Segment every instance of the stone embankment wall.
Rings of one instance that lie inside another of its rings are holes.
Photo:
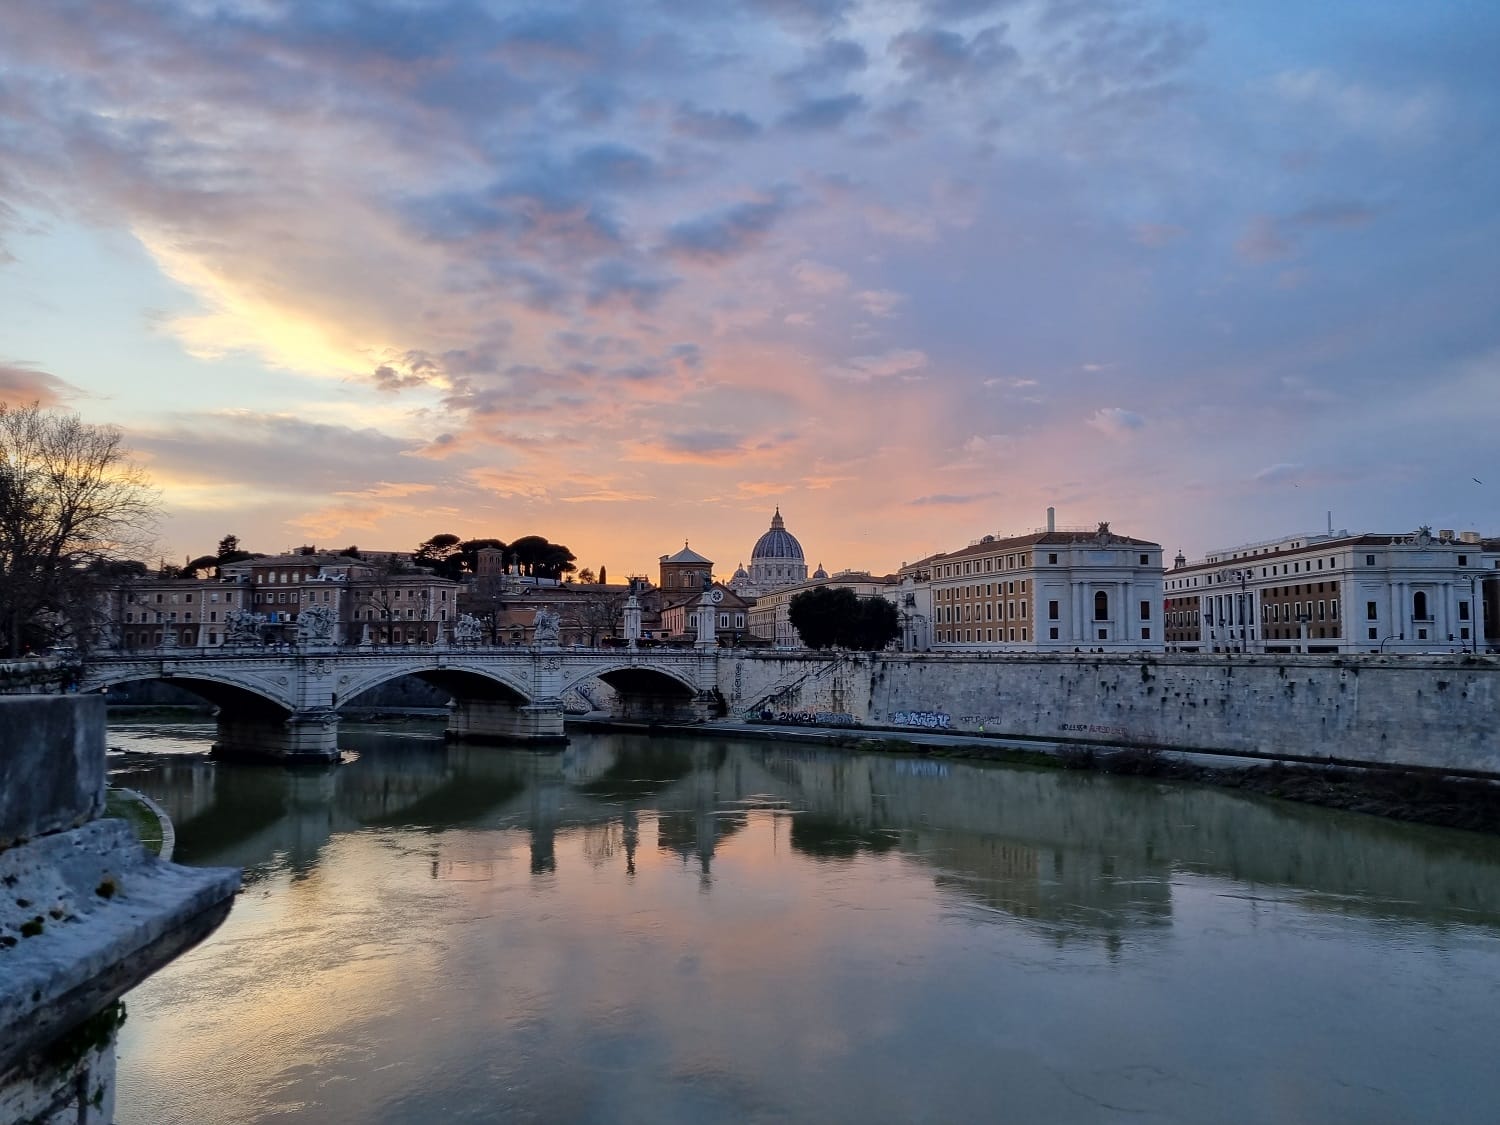
[[[826,655],[810,654],[737,654],[720,662],[720,686],[733,715],[782,722],[970,732],[1043,740],[1311,758],[1472,771],[1500,776],[1500,658],[1480,656],[1360,656],[1338,657],[1174,655]]]

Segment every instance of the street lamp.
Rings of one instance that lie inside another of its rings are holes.
[[[1238,580],[1240,588],[1238,611],[1240,630],[1240,652],[1248,652],[1248,635],[1246,611],[1247,583],[1251,575],[1249,571],[1242,568],[1231,573],[1230,577]]]
[[[1474,572],[1457,576],[1459,580],[1467,582],[1470,589],[1470,639],[1473,653],[1477,656],[1477,644],[1479,636],[1483,633],[1485,620],[1483,600],[1483,576]]]
[[[1384,645],[1391,640],[1395,640],[1404,641],[1404,633],[1387,636],[1381,640],[1379,648],[1379,654],[1384,654]]]

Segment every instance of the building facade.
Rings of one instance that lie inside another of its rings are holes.
[[[1500,645],[1500,625],[1494,606],[1500,594],[1500,551],[1491,550],[1476,532],[1432,531],[1424,526],[1413,533],[1321,533],[1293,536],[1216,552],[1190,563],[1180,553],[1164,580],[1168,650],[1188,652],[1345,653],[1484,651]]]
[[[897,577],[910,580],[912,608],[929,606],[930,622],[924,630],[933,650],[1065,651],[1160,651],[1164,648],[1162,556],[1160,544],[1113,533],[1105,522],[1093,530],[1054,528],[1049,514],[1049,527],[1015,537],[986,536],[960,550],[930,556],[902,567]]]

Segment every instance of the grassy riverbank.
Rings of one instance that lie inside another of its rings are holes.
[[[107,792],[105,816],[121,819],[129,823],[140,841],[152,854],[161,855],[164,839],[161,822],[154,811],[134,795],[122,790],[112,788]]]

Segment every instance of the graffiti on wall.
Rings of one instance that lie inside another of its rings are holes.
[[[856,721],[853,715],[849,713],[820,711],[789,711],[773,712],[768,710],[762,712],[760,717],[763,721],[789,725],[849,727],[856,725]]]
[[[893,712],[891,721],[894,725],[926,728],[931,729],[952,729],[952,717],[947,712],[922,711],[903,711]]]
[[[1071,734],[1087,734],[1123,738],[1128,737],[1128,732],[1124,727],[1109,725],[1073,723],[1063,723],[1058,726],[1061,732]]]

